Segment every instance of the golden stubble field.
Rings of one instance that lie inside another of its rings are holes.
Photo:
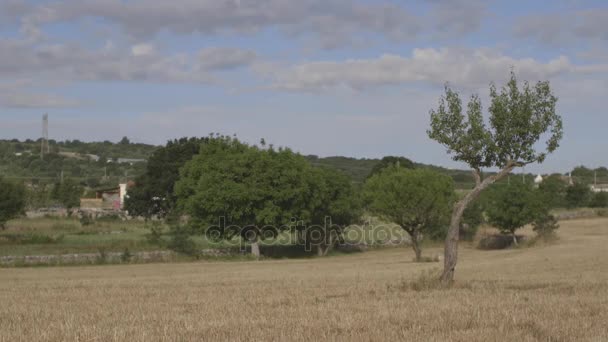
[[[556,244],[502,251],[479,251],[465,245],[462,249],[456,289],[413,291],[409,284],[423,272],[440,268],[438,263],[413,264],[411,249],[389,249],[322,259],[247,262],[201,262],[193,263],[9,269],[0,269],[0,341],[215,341],[292,341],[336,340],[349,341],[608,341],[608,218],[561,222],[560,239]],[[435,249],[424,251],[427,255],[440,252]]]

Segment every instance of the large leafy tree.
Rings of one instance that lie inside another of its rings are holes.
[[[0,176],[0,229],[4,229],[5,225],[7,221],[16,217],[24,211],[26,201],[25,188],[22,184],[19,184],[5,180]]]
[[[453,160],[466,163],[471,167],[475,182],[475,188],[455,204],[445,244],[444,270],[440,279],[446,285],[453,281],[458,255],[459,228],[464,211],[472,201],[479,197],[480,193],[492,184],[506,176],[516,168],[533,163],[542,163],[549,154],[556,150],[563,135],[562,119],[556,112],[557,98],[553,95],[549,82],[539,82],[532,86],[526,81],[520,90],[515,74],[511,72],[510,80],[499,90],[493,83],[490,88],[489,126],[484,117],[481,101],[478,95],[473,95],[468,102],[465,116],[462,101],[458,93],[446,85],[445,96],[440,98],[438,108],[430,111],[430,128],[428,132],[429,137],[443,145],[452,156]],[[481,171],[485,168],[499,168],[498,172],[484,178]],[[538,149],[540,143],[544,139],[545,149]]]
[[[534,222],[540,218],[548,216],[548,205],[544,200],[544,196],[527,184],[516,182],[509,184],[499,184],[494,186],[491,190],[487,207],[486,212],[490,223],[499,229],[504,234],[512,235],[514,245],[518,245],[516,231],[526,225]]]
[[[304,158],[288,149],[264,149],[242,143],[235,139],[222,137],[211,140],[202,147],[200,153],[184,166],[176,186],[179,207],[190,216],[190,225],[194,232],[205,232],[224,220],[225,224],[219,232],[222,238],[230,239],[237,234],[251,243],[253,255],[260,256],[259,241],[264,231],[273,231],[288,227],[294,218],[308,222],[312,219],[312,211],[309,202],[310,195],[309,179],[311,166]]]
[[[155,151],[148,161],[145,174],[137,178],[135,182],[135,186],[129,190],[125,203],[125,208],[131,215],[147,217],[156,216],[164,216],[171,212],[175,207],[177,199],[174,193],[174,186],[179,177],[179,170],[199,152],[201,145],[209,141],[209,137],[203,138],[182,138],[178,140],[169,141],[166,146]]]
[[[449,212],[455,196],[452,178],[426,169],[411,170],[396,166],[392,166],[369,178],[365,185],[365,197],[371,212],[381,218],[397,224],[409,234],[417,262],[421,260],[421,243],[425,235],[432,235],[442,230],[449,220]]]

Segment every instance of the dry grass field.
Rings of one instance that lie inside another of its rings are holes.
[[[199,262],[195,263],[0,269],[0,341],[207,341],[218,340],[241,341],[263,340],[286,341],[343,340],[390,341],[608,341],[608,219],[589,219],[563,222],[559,232],[560,240],[554,244],[500,251],[481,251],[463,245],[455,289],[412,289],[421,273],[428,273],[440,267],[437,263],[413,264],[411,249],[390,249],[319,259],[248,262]],[[425,255],[439,253],[439,248],[425,251]]]

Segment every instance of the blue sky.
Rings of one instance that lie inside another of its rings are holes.
[[[49,113],[52,139],[117,140],[126,135],[134,141],[161,144],[174,137],[206,135],[211,132],[234,134],[252,143],[263,139],[307,154],[370,157],[402,155],[421,162],[453,167],[463,167],[452,161],[443,148],[426,136],[429,109],[435,107],[445,81],[460,90],[464,96],[479,92],[487,108],[488,83],[505,81],[512,67],[521,80],[549,80],[559,100],[558,110],[565,120],[565,136],[560,149],[541,166],[530,166],[528,171],[564,172],[580,163],[592,167],[607,165],[608,127],[605,98],[608,93],[608,3],[604,1],[519,1],[437,0],[412,1],[370,0],[72,0],[50,1],[0,0],[0,138],[38,138],[42,113]]]

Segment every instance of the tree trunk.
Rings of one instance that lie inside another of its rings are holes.
[[[478,198],[482,191],[497,181],[503,178],[511,172],[518,164],[510,161],[499,173],[493,176],[489,177],[482,181],[481,178],[481,171],[477,169],[472,171],[476,181],[476,187],[461,200],[455,204],[452,215],[449,229],[446,237],[444,251],[444,269],[440,279],[444,285],[449,285],[453,282],[455,270],[458,258],[458,248],[460,224],[465,210],[471,202]]]
[[[258,240],[257,239],[253,241],[251,241],[251,254],[257,259],[261,258],[260,257],[260,248]]]
[[[512,234],[513,242],[514,246],[516,246],[517,248],[518,244],[517,237],[515,231],[513,231]]]
[[[419,262],[421,261],[422,251],[420,247],[419,234],[417,231],[413,231],[410,235],[411,239],[412,247],[415,253],[415,262]]]

